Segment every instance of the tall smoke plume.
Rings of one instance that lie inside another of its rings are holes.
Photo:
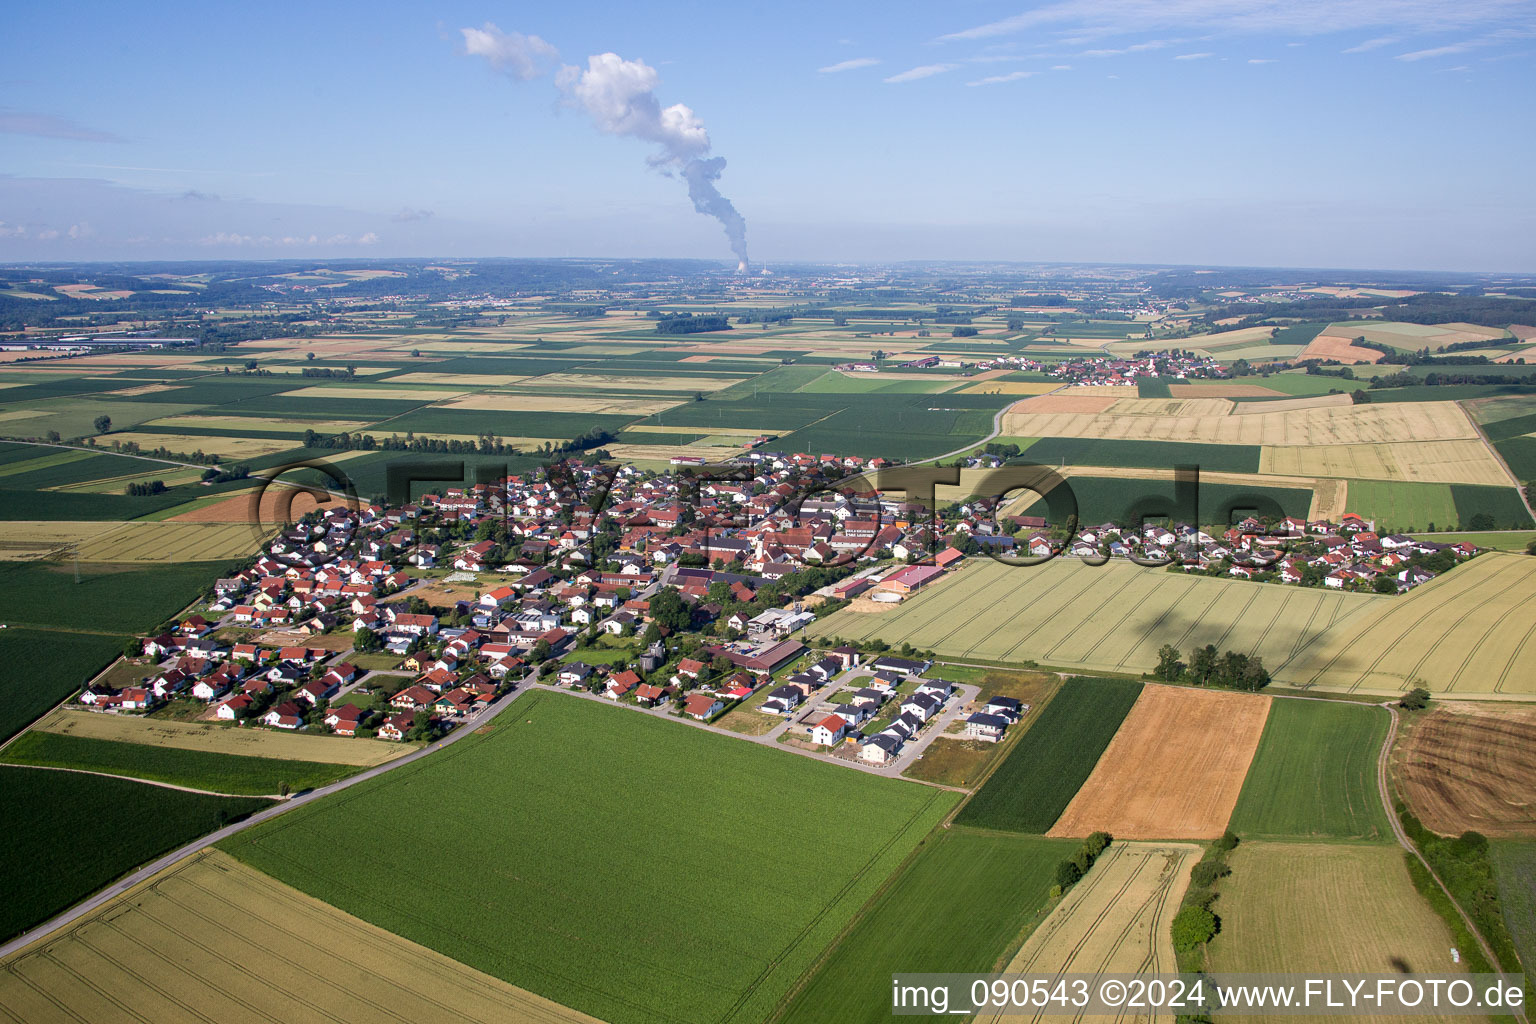
[[[586,68],[566,64],[556,72],[555,83],[568,103],[585,111],[601,132],[632,137],[655,144],[659,149],[647,159],[650,167],[685,180],[695,210],[719,220],[743,271],[748,267],[745,220],[715,185],[727,163],[723,157],[710,155],[711,142],[701,119],[685,104],[662,107],[654,92],[660,78],[656,70],[640,60],[627,60],[612,52],[589,56]],[[466,53],[487,58],[493,66],[519,81],[538,76],[540,59],[553,56],[556,50],[538,37],[504,32],[489,22],[480,29],[463,28]]]

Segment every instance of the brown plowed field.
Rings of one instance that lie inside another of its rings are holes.
[[[1077,837],[1101,830],[1123,839],[1181,838],[1196,839],[1219,837],[1226,828],[1264,727],[1271,701],[1267,696],[1149,684],[1145,687],[1089,777],[1048,834],[1054,837]]]
[[[1399,746],[1395,761],[1396,776],[1406,801],[1427,827],[1444,834],[1459,834],[1470,829],[1494,837],[1536,836],[1536,707],[1503,708],[1457,703],[1440,706],[1415,725]]]
[[[1351,339],[1326,335],[1318,335],[1300,354],[1297,359],[1334,359],[1348,363],[1376,363],[1387,354],[1376,349],[1353,345]]]
[[[236,494],[225,500],[171,517],[175,522],[277,524],[284,521],[295,521],[307,512],[316,508],[333,509],[342,499],[332,495],[327,503],[320,503],[315,496],[318,492],[278,486],[267,488],[261,497],[259,514],[252,515],[252,494],[248,491]],[[286,510],[281,509],[280,501],[292,502]]]

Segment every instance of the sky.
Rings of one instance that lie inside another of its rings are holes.
[[[0,261],[441,256],[696,257],[771,265],[774,261],[1011,260],[1536,272],[1536,2],[1525,0],[1105,0],[727,4],[374,3],[25,4],[7,14],[7,58],[0,70]]]

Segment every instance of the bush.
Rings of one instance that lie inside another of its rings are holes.
[[[1427,707],[1432,695],[1426,688],[1416,687],[1403,696],[1398,703],[1400,708],[1407,710],[1422,710]]]
[[[1230,869],[1223,860],[1207,860],[1203,859],[1192,868],[1190,884],[1202,888],[1209,888],[1219,879],[1230,874]]]
[[[1215,936],[1218,930],[1218,921],[1215,915],[1202,906],[1190,905],[1182,908],[1172,921],[1172,939],[1176,952],[1186,954],[1192,952]]]
[[[1055,874],[1055,884],[1060,886],[1062,890],[1069,888],[1082,878],[1082,872],[1072,860],[1061,861],[1057,866]]]

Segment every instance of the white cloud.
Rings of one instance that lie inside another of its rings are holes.
[[[1277,59],[1269,58],[1251,58],[1246,62],[1251,65],[1261,65],[1272,64],[1278,62]]]
[[[1396,43],[1400,41],[1400,36],[1383,36],[1370,39],[1340,52],[1347,54],[1363,53]]]
[[[486,58],[493,67],[516,79],[526,81],[539,76],[548,64],[558,56],[558,49],[536,35],[527,36],[516,32],[507,33],[488,20],[482,28],[461,28],[466,54]]]
[[[1529,0],[1244,0],[1057,0],[1013,16],[940,36],[943,41],[975,40],[1015,34],[1034,29],[1055,28],[1077,35],[1106,37],[1173,27],[1204,32],[1255,33],[1287,33],[1304,36],[1373,28],[1385,28],[1416,32],[1453,31],[1474,24],[1490,24],[1508,20],[1529,21]]]
[[[1451,44],[1401,54],[1394,58],[1400,61],[1413,62],[1426,59],[1463,53],[1483,45],[1487,45],[1487,40],[1468,40],[1459,43]]]
[[[369,246],[378,244],[380,240],[379,236],[373,232],[368,232],[361,236],[358,240],[359,245]]]
[[[1024,79],[1040,74],[1036,71],[1017,71],[1008,74],[991,76],[967,83],[968,86],[978,86],[1007,83]]]
[[[660,77],[654,69],[640,60],[626,60],[611,52],[588,57],[587,69],[567,65],[561,68],[556,77],[557,84],[570,100],[585,109],[600,130],[611,134],[631,136],[662,145],[664,152],[652,163],[679,165],[707,153],[711,146],[709,136],[701,119],[686,105],[676,104],[663,109],[653,93]]]
[[[1210,52],[1199,52],[1193,53],[1177,55],[1171,59],[1179,61],[1189,61],[1206,59],[1215,55]]]
[[[1054,71],[1068,71],[1072,70],[1072,65],[1055,65],[1050,69]]]
[[[878,59],[865,57],[846,60],[830,65],[818,68],[818,73],[829,74],[871,67],[881,63]]]
[[[421,209],[406,207],[405,206],[390,218],[394,223],[406,223],[427,220],[434,216],[434,211],[427,209]]]
[[[1164,48],[1181,41],[1176,39],[1153,39],[1121,48],[1103,49],[1092,49],[1084,51],[1079,55],[1090,57],[1108,57],[1150,51]]]
[[[82,222],[71,225],[67,231],[68,238],[77,240],[90,237],[94,233],[88,223]]]
[[[85,141],[123,142],[123,138],[112,133],[87,128],[69,119],[52,115],[19,111],[12,108],[0,108],[0,134],[14,134],[59,139]]]
[[[949,72],[958,69],[961,65],[950,63],[940,63],[918,66],[884,79],[886,83],[895,84],[918,80]]]

